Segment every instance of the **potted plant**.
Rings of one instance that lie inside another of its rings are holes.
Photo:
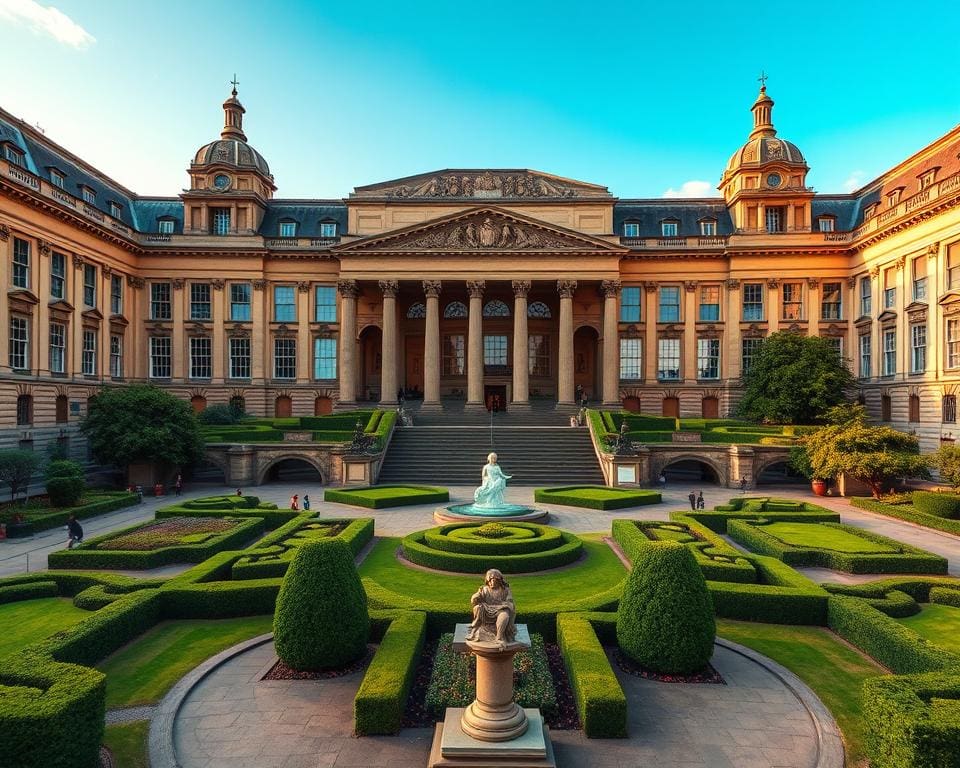
[[[829,479],[815,477],[809,456],[804,446],[798,445],[792,447],[790,452],[789,465],[796,472],[811,481],[811,490],[817,496],[826,496],[830,481]]]

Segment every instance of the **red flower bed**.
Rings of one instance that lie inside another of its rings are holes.
[[[236,521],[220,518],[204,518],[178,517],[161,520],[122,534],[96,545],[97,550],[126,551],[150,551],[167,547],[187,544],[202,543],[213,536],[230,530],[236,526]]]

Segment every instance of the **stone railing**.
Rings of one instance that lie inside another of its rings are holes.
[[[673,237],[620,237],[621,245],[632,248],[655,249],[686,249],[725,248],[728,242],[728,236],[677,236]]]

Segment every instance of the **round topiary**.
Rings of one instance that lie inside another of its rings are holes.
[[[624,654],[642,667],[661,674],[691,674],[704,668],[712,655],[716,629],[712,600],[702,573],[690,548],[678,542],[665,541],[653,543],[643,548],[626,583],[619,607],[616,630],[619,647]]]
[[[353,555],[347,544],[339,539],[323,539],[301,546],[294,557],[283,580],[277,601],[274,623],[275,645],[278,656],[288,667],[303,671],[316,671],[341,668],[365,655],[369,632],[369,620],[365,593],[353,561]]]

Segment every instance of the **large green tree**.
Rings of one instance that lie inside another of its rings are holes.
[[[28,487],[30,480],[40,463],[40,457],[31,450],[21,449],[0,450],[0,484],[9,484],[12,501],[17,495]]]
[[[738,414],[753,421],[793,424],[810,424],[818,420],[827,409],[842,403],[854,383],[853,376],[835,350],[824,338],[791,332],[778,332],[764,339],[749,369],[743,378],[743,395],[738,405]]]
[[[201,460],[204,454],[204,445],[197,420],[189,404],[154,386],[134,385],[125,387],[108,387],[101,390],[90,402],[88,414],[81,427],[88,439],[94,455],[98,461],[126,469],[131,463],[148,462],[168,467],[187,467]]]

